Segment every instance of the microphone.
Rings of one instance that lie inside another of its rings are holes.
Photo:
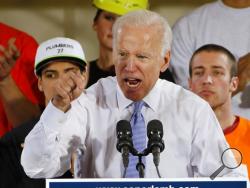
[[[122,153],[122,158],[124,167],[127,168],[129,163],[129,154],[130,152],[133,148],[132,136],[132,132],[130,123],[126,120],[120,120],[117,124],[116,130],[117,136],[117,143],[116,147],[118,151]]]
[[[152,152],[153,156],[153,160],[156,167],[158,167],[160,160],[160,152],[162,152],[163,151],[165,147],[164,142],[162,139],[163,135],[163,128],[162,123],[158,120],[151,120],[148,124],[147,128],[148,144],[148,148],[149,152]]]

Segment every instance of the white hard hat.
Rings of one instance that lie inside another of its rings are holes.
[[[84,69],[87,63],[84,52],[79,42],[75,40],[68,38],[60,37],[56,37],[58,38],[53,38],[44,42],[40,44],[37,50],[35,60],[35,73],[37,76],[39,72],[48,64],[59,59],[62,60],[69,60],[75,63]]]

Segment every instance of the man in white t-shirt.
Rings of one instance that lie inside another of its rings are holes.
[[[233,98],[233,109],[235,113],[249,119],[250,117],[250,107],[249,103],[250,99],[250,93],[246,94],[249,89],[246,89],[250,87],[250,77],[248,73],[250,70],[250,32],[249,34],[250,24],[249,20],[250,16],[250,1],[248,0],[243,1],[233,0],[219,0],[215,2],[207,4],[197,9],[190,14],[182,18],[174,25],[173,30],[174,37],[173,38],[171,63],[170,68],[173,74],[176,83],[188,88],[188,69],[189,61],[194,51],[205,44],[212,43],[223,46],[230,50],[239,61],[238,64],[238,70],[240,82],[238,90]]]

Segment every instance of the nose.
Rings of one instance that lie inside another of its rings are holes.
[[[126,70],[132,72],[135,70],[135,61],[133,57],[129,57],[126,63]]]
[[[203,83],[206,84],[212,84],[213,82],[212,76],[209,74],[205,74],[207,75],[204,75]]]

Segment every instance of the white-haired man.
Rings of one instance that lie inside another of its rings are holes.
[[[113,56],[115,64],[116,77],[103,78],[83,93],[79,89],[84,82],[75,76],[60,81],[55,88],[55,94],[45,110],[39,122],[26,138],[24,150],[22,154],[22,164],[27,174],[32,177],[53,177],[64,173],[70,166],[70,159],[72,154],[70,149],[74,139],[79,139],[84,147],[84,155],[82,161],[82,177],[110,178],[115,177],[139,177],[136,168],[136,158],[130,154],[128,167],[124,168],[121,154],[116,148],[116,126],[119,120],[130,120],[133,135],[131,139],[135,150],[129,149],[134,154],[142,154],[146,147],[146,124],[152,120],[156,119],[162,122],[163,139],[166,149],[161,152],[161,162],[158,167],[160,175],[155,168],[152,155],[142,156],[139,164],[140,178],[143,173],[140,167],[145,166],[145,177],[172,177],[179,177],[210,176],[220,165],[221,154],[228,146],[215,116],[208,104],[190,92],[168,81],[159,79],[159,74],[168,68],[170,57],[170,48],[172,36],[170,27],[165,19],[156,13],[145,10],[139,10],[127,14],[118,18],[113,27]],[[238,170],[224,169],[220,175],[240,175]],[[159,149],[155,144],[154,149]],[[126,154],[123,147],[122,152]]]

